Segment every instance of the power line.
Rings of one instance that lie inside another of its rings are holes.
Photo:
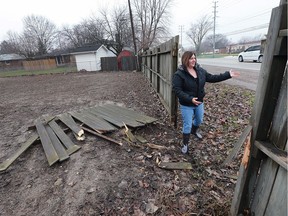
[[[227,24],[222,24],[226,26],[228,25],[232,25],[233,24],[234,25],[236,23],[242,22],[246,20],[250,20],[252,18],[258,17],[262,15],[267,14],[271,12],[271,10],[258,14],[254,15],[255,16],[246,17],[242,18]]]
[[[241,33],[253,31],[255,30],[267,28],[269,25],[269,23],[265,23],[267,24],[264,24],[256,26],[243,29],[230,32],[222,34],[227,36],[231,35],[235,35]]]

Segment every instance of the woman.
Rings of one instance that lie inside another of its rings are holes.
[[[188,146],[190,137],[190,133],[191,134],[195,135],[198,139],[202,139],[202,137],[197,131],[199,127],[203,120],[204,112],[204,106],[203,101],[205,94],[204,87],[206,82],[214,83],[223,81],[233,77],[237,77],[241,74],[237,71],[226,71],[225,73],[217,75],[213,75],[209,73],[198,64],[197,63],[196,54],[190,51],[186,51],[182,57],[182,65],[178,69],[174,75],[172,83],[173,85],[173,90],[178,98],[179,100],[183,123],[182,134],[183,132],[183,144],[181,150],[184,154],[188,153]]]

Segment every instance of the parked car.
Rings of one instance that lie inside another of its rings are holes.
[[[263,58],[263,54],[260,52],[261,48],[261,45],[255,45],[257,46],[252,46],[248,48],[242,52],[238,54],[238,60],[239,62],[248,61],[252,61],[256,62],[256,61],[261,63]]]

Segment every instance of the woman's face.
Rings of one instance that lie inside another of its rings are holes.
[[[189,60],[189,67],[194,67],[196,63],[196,56],[194,55],[192,55]]]

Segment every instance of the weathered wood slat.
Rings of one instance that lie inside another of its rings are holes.
[[[0,164],[0,172],[3,171],[5,171],[19,156],[29,148],[32,144],[36,142],[36,141],[39,137],[38,134],[34,134],[22,145],[21,146],[13,155]]]
[[[158,165],[160,168],[172,170],[180,170],[184,169],[187,170],[191,170],[192,168],[192,164],[188,162],[160,162]]]
[[[58,118],[68,127],[78,136],[81,137],[84,133],[83,129],[79,126],[76,123],[73,119],[68,113],[65,113],[58,116]]]
[[[272,192],[269,198],[269,201],[266,208],[265,215],[263,216],[274,216],[279,215],[277,216],[287,215],[287,196],[288,192],[287,187],[287,170],[283,169],[279,167],[273,188]]]
[[[116,130],[116,128],[104,119],[100,117],[98,117],[93,114],[88,112],[89,111],[83,110],[84,111],[80,112],[81,114],[94,122],[98,122],[96,123],[98,124],[103,128],[105,128],[102,130],[109,131]]]
[[[100,106],[97,108],[103,111],[104,111],[110,115],[112,115],[115,119],[116,117],[123,120],[127,122],[130,122],[136,124],[136,128],[138,123],[138,125],[144,125],[141,123],[136,121],[135,118],[129,115],[124,115],[121,111],[114,107],[104,106]]]
[[[95,108],[90,108],[92,109],[88,109],[87,112],[89,112],[104,119],[114,125],[115,125],[120,128],[124,126],[122,121],[118,121],[118,120],[108,115],[106,115],[108,114],[98,109],[97,111]]]
[[[67,149],[66,150],[68,154],[69,155],[70,155],[75,152],[79,150],[81,147],[73,143],[71,140],[61,128],[54,120],[48,123],[51,128],[52,128],[54,132]]]
[[[59,160],[58,154],[57,153],[44,126],[40,121],[37,121],[36,124],[36,128],[40,138],[45,154],[49,164],[49,166],[51,166]]]
[[[279,165],[269,158],[267,158],[262,161],[261,166],[261,170],[257,179],[257,187],[255,188],[253,201],[251,205],[251,212],[252,212],[256,215],[264,215],[265,210],[273,187],[279,166]]]
[[[285,37],[286,36],[287,38],[288,34],[288,29],[282,29],[281,31],[280,29],[279,36],[281,37]]]
[[[247,137],[250,136],[251,130],[252,132],[252,126],[250,125],[248,125],[244,130],[235,144],[231,152],[225,160],[222,165],[225,165],[231,163],[232,160],[239,151],[241,147],[245,142]]]
[[[117,121],[121,121],[123,122],[130,127],[134,128],[142,126],[144,126],[145,125],[141,123],[136,121],[136,120],[128,116],[125,116],[120,113],[116,110],[111,109],[111,108],[106,107],[102,107],[100,106],[94,109],[99,110],[100,110],[106,113],[106,115],[108,115],[117,120]]]
[[[255,141],[255,146],[268,156],[274,161],[287,170],[288,168],[288,161],[287,152],[284,151],[276,148],[271,144],[267,142],[261,141]]]
[[[106,125],[105,127],[100,121],[100,123],[96,121],[92,120],[82,113],[74,112],[70,112],[71,115],[78,120],[91,128],[96,131],[111,131],[115,129],[116,128]],[[109,123],[107,122],[106,122],[107,124]]]
[[[140,113],[133,110],[118,106],[111,104],[107,104],[102,107],[110,107],[116,110],[122,114],[128,116],[130,116],[137,121],[144,123],[151,123],[157,121],[157,119]]]
[[[56,151],[59,158],[59,161],[63,161],[69,158],[69,156],[64,147],[56,135],[53,131],[49,126],[45,126],[45,128],[49,136]]]

